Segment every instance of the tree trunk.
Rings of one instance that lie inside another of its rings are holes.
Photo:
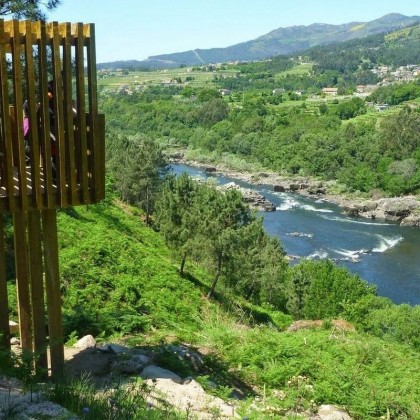
[[[149,219],[150,215],[149,210],[149,188],[147,185],[146,190],[146,226],[149,226]]]
[[[219,256],[218,261],[218,263],[216,273],[210,290],[207,295],[207,299],[210,299],[212,296],[214,292],[220,275],[222,266],[222,256]]]
[[[183,255],[183,256],[180,267],[179,272],[181,276],[184,274],[184,269],[186,261],[187,253],[187,251],[185,251]]]

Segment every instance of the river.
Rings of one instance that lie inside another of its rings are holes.
[[[316,259],[331,258],[368,282],[377,286],[378,294],[389,298],[396,303],[420,304],[420,228],[402,227],[394,223],[374,221],[360,218],[353,218],[343,215],[339,207],[328,202],[318,201],[293,193],[274,193],[271,185],[254,185],[218,174],[216,178],[219,184],[234,182],[240,186],[258,191],[276,206],[276,211],[261,213],[267,233],[280,238],[288,255]],[[207,178],[214,175],[206,173],[199,168],[173,163],[172,170],[175,175],[186,171],[190,176]]]

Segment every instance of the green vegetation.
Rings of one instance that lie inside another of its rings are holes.
[[[395,69],[402,64],[420,63],[417,38],[419,31],[418,24],[392,38],[376,35],[330,46],[312,48],[300,57],[276,57],[265,62],[243,63],[191,69],[191,80],[169,86],[150,83],[143,86],[143,90],[117,95],[108,92],[101,95],[101,108],[107,114],[108,134],[144,135],[165,147],[183,147],[202,159],[241,161],[256,168],[261,167],[287,175],[311,176],[329,180],[337,180],[351,192],[360,192],[367,195],[373,191],[388,195],[418,193],[420,186],[420,157],[416,139],[420,118],[420,110],[417,104],[420,93],[418,79],[408,82],[399,82],[371,91],[367,101],[390,104],[391,109],[384,112],[378,112],[361,98],[352,95],[359,84],[372,84],[381,79],[370,70],[385,65]],[[322,88],[336,86],[339,96],[329,98],[322,93]],[[197,84],[196,76],[212,73],[212,79]],[[219,91],[223,89],[228,91],[224,97]],[[174,69],[170,73],[176,81]],[[404,127],[403,135],[398,127]]]
[[[360,98],[342,95],[327,100],[321,92],[323,86],[337,86],[343,93],[350,94],[367,61],[356,59],[355,49],[361,46],[355,41],[333,62],[319,49],[308,52],[316,64],[311,72],[309,66],[283,56],[266,62],[238,64],[224,70],[234,77],[225,78],[217,71],[204,83],[158,85],[151,83],[138,92],[115,93],[102,91],[99,104],[107,116],[107,197],[102,204],[58,211],[64,337],[71,342],[85,334],[159,349],[162,364],[183,376],[192,375],[216,395],[231,398],[231,390],[240,383],[243,391],[237,412],[251,419],[291,417],[312,414],[321,403],[344,406],[355,419],[395,418],[410,419],[420,418],[420,374],[417,368],[420,349],[420,307],[393,304],[390,300],[377,296],[374,288],[355,275],[329,261],[304,261],[289,267],[281,243],[266,235],[261,220],[244,204],[237,190],[219,191],[212,184],[198,183],[185,175],[175,178],[167,175],[164,150],[183,148],[201,158],[229,161],[248,167],[268,168],[284,174],[312,176],[342,181],[348,191],[369,193],[380,188],[386,194],[419,193],[420,186],[419,128],[418,80],[372,93],[372,100],[393,97],[395,108],[383,113],[375,112]],[[138,418],[180,418],[169,409],[148,410],[143,385],[134,382],[131,389],[116,387],[99,395],[88,381],[56,384],[48,395],[75,412],[89,406],[86,418],[125,418],[136,407]],[[193,348],[209,347],[202,369],[197,372],[166,350],[165,343],[187,343]],[[293,320],[319,320],[317,328],[287,331]],[[384,37],[377,36],[365,41],[366,52]],[[10,307],[15,309],[15,287],[10,280]],[[32,381],[26,361],[17,371]],[[118,401],[118,409],[109,410],[109,398]],[[222,96],[219,89],[231,89],[230,95]],[[0,352],[2,371],[7,367]]]
[[[329,262],[304,262],[292,268],[282,267],[286,272],[280,285],[288,297],[288,301],[267,303],[271,295],[263,292],[249,301],[242,297],[245,284],[231,282],[235,277],[233,264],[221,277],[213,299],[204,299],[213,283],[213,273],[206,270],[206,264],[195,259],[186,259],[183,277],[179,273],[179,259],[172,260],[173,252],[164,245],[163,237],[142,222],[138,211],[108,196],[104,204],[63,211],[59,215],[59,233],[65,333],[69,336],[91,333],[128,341],[132,345],[158,345],[170,337],[180,343],[187,342],[196,347],[207,346],[215,351],[204,358],[206,369],[211,372],[216,366],[220,376],[212,377],[221,391],[239,380],[266,396],[263,402],[251,404],[253,398],[251,394],[240,403],[240,412],[256,419],[271,415],[284,416],[288,413],[298,413],[324,403],[344,405],[355,418],[377,418],[389,414],[391,418],[416,418],[420,415],[417,366],[420,338],[417,326],[420,321],[420,308],[406,305],[396,306],[386,299],[375,296],[371,288],[355,276]],[[283,331],[293,320],[284,311],[299,316],[327,319],[323,330]],[[66,390],[54,389],[58,401],[73,401],[80,406],[100,407],[101,401],[90,402],[91,391],[80,393],[82,400],[67,396],[76,394],[78,385],[72,384]],[[329,326],[328,319],[343,317],[355,323],[359,332],[350,332]],[[303,304],[300,313],[296,312],[299,293]],[[124,394],[134,402],[141,399],[135,395]],[[249,268],[235,265],[240,274]],[[287,307],[283,312],[278,309],[283,305]]]
[[[239,97],[233,95],[227,100],[211,98],[201,95],[202,90],[178,89],[179,95],[168,96],[164,88],[153,88],[142,93],[125,96],[106,96],[102,102],[102,109],[107,114],[109,131],[123,132],[131,135],[141,132],[165,146],[181,146],[201,151],[201,155],[213,155],[216,160],[227,154],[284,174],[313,176],[325,179],[336,179],[347,186],[350,191],[360,191],[368,193],[373,190],[381,190],[388,194],[397,195],[417,192],[419,188],[420,166],[416,136],[420,119],[419,109],[402,109],[385,118],[378,112],[368,111],[364,102],[359,98],[312,102],[302,100],[284,93],[280,103],[276,105],[277,97],[263,91],[248,91]],[[412,169],[404,172],[397,169],[405,166],[408,158]],[[401,126],[405,126],[403,137],[397,132]],[[393,141],[396,137],[401,139],[400,146]],[[191,96],[185,98],[184,93]]]

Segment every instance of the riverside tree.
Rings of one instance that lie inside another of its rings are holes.
[[[146,214],[146,224],[150,224],[150,215],[154,209],[154,206],[159,188],[168,169],[168,165],[160,147],[156,142],[143,135],[131,136],[133,137],[121,136],[113,137],[111,150],[108,163],[114,180],[116,189],[123,201],[136,205],[143,209]]]
[[[270,238],[264,230],[262,219],[257,217],[243,201],[241,193],[235,190],[230,190],[225,193],[220,192],[212,185],[198,183],[184,173],[178,177],[171,177],[167,179],[159,195],[156,205],[156,224],[168,244],[181,259],[179,273],[184,274],[185,265],[188,255],[193,256],[195,260],[204,263],[214,275],[208,298],[213,295],[220,278],[224,279],[224,284],[236,293],[258,304],[269,304],[279,309],[285,307],[285,297],[284,288],[287,266],[284,256],[284,251],[278,239]]]
[[[230,275],[226,279],[226,284],[240,295],[257,304],[269,304],[279,310],[283,310],[285,305],[285,294],[284,289],[286,276],[288,267],[283,248],[279,240],[268,236],[264,229],[261,218],[257,218],[244,226],[238,231],[236,252],[228,263],[234,266],[234,269],[229,270]]]
[[[198,183],[194,181],[185,172],[178,177],[169,177],[163,186],[156,203],[156,224],[169,246],[181,257],[181,261],[179,271],[182,276],[184,273],[184,269],[187,257],[193,251],[198,225],[198,218],[199,212],[195,208],[195,202],[199,187]]]
[[[243,201],[242,194],[236,190],[228,190],[224,194],[211,187],[202,190],[202,194],[199,195],[199,206],[202,210],[200,226],[199,227],[198,236],[202,251],[206,258],[208,264],[214,274],[212,284],[209,292],[206,298],[211,298],[215,290],[219,279],[222,274],[229,278],[235,268],[231,263],[233,261],[234,255],[240,252],[241,243],[240,236],[240,229],[249,224],[255,219],[255,216]]]

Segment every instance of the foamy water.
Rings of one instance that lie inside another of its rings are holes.
[[[323,259],[327,258],[329,254],[328,253],[327,251],[320,249],[309,255],[308,256],[307,258],[310,259]]]
[[[394,225],[390,223],[374,222],[365,221],[353,219],[345,217],[335,216],[329,216],[323,215],[322,217],[327,220],[333,221],[336,222],[348,223],[355,224],[373,226],[392,226]]]
[[[277,208],[276,206],[276,210],[281,211],[287,211],[299,206],[299,202],[294,199],[290,197],[287,197],[282,204],[280,204]]]
[[[403,240],[403,236],[390,237],[388,238],[384,236],[380,235],[375,235],[378,237],[379,241],[378,246],[373,248],[371,252],[381,253],[385,252],[390,249],[393,248]]]
[[[316,207],[312,205],[306,204],[302,204],[298,201],[293,198],[289,197],[285,197],[283,203],[276,207],[276,210],[281,211],[286,211],[290,210],[294,208],[298,208],[307,211],[317,212],[324,213],[333,213],[333,210],[328,209],[324,208]]]
[[[298,207],[300,208],[307,211],[311,211],[325,213],[333,213],[333,210],[323,208],[319,208],[309,205],[302,205]]]

